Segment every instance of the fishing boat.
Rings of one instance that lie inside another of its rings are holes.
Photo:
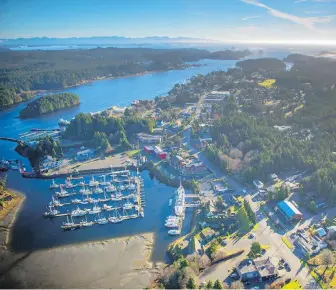
[[[78,209],[76,209],[71,212],[71,216],[76,217],[78,217],[83,216],[87,214],[87,211],[85,210],[83,210],[78,207],[76,208]]]
[[[55,183],[54,179],[53,178],[51,185],[50,184],[50,189],[56,189],[60,186],[59,185]]]
[[[106,192],[110,193],[111,192],[115,192],[116,191],[116,187],[115,186],[111,184],[112,185],[110,185],[105,188]]]
[[[181,231],[180,233],[180,230],[169,230],[168,233],[170,235],[174,235],[172,236],[176,235],[180,235]]]
[[[123,209],[127,210],[128,209],[132,209],[134,206],[135,205],[129,202],[127,202],[123,205]]]
[[[70,194],[65,190],[64,190],[62,185],[60,185],[60,192],[56,192],[55,195],[55,196],[59,198],[68,197],[72,195]]]
[[[90,188],[91,187],[94,187],[99,185],[99,182],[94,179],[94,176],[92,176],[92,178],[89,183]]]
[[[92,210],[89,211],[89,214],[96,214],[101,212],[101,208],[100,207],[96,205],[96,202],[94,206],[92,209]]]
[[[46,217],[51,217],[49,218],[54,217],[61,212],[57,211],[59,210],[54,209],[54,207],[50,205],[49,207],[49,211],[48,211],[43,214],[45,218]]]

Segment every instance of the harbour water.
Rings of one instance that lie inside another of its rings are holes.
[[[147,171],[141,174],[144,181],[144,187],[146,203],[145,212],[145,217],[130,220],[117,224],[109,224],[102,226],[95,226],[80,230],[64,232],[60,229],[63,219],[44,219],[42,215],[51,199],[51,193],[49,187],[50,181],[45,180],[23,179],[18,172],[9,171],[7,179],[8,187],[23,192],[27,197],[16,219],[11,236],[11,247],[17,251],[28,251],[80,242],[132,235],[148,232],[154,232],[156,237],[152,259],[157,260],[164,259],[165,248],[174,238],[168,235],[164,223],[166,216],[170,215],[172,209],[169,205],[169,200],[175,195],[175,189],[150,179]],[[63,91],[79,94],[81,101],[80,106],[66,110],[61,111],[37,118],[22,120],[18,119],[19,112],[26,104],[19,105],[0,112],[0,131],[2,137],[18,138],[20,134],[34,128],[44,129],[57,127],[59,118],[70,119],[80,112],[88,113],[103,110],[112,106],[128,106],[133,100],[144,99],[152,99],[157,96],[167,93],[175,83],[182,82],[194,75],[201,73],[205,74],[215,70],[225,70],[235,65],[235,61],[204,60],[199,62],[202,66],[173,71],[153,73],[139,76],[121,78],[96,81],[89,85],[84,85],[67,89]],[[14,151],[15,143],[0,141],[0,158],[11,159],[21,159],[27,166],[27,160],[21,157]],[[189,230],[191,214],[187,212],[182,234]],[[61,183],[60,179],[55,181]]]

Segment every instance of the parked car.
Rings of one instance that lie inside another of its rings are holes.
[[[252,232],[251,234],[250,232],[249,239],[253,239],[255,236]]]
[[[230,274],[229,277],[234,280],[238,280],[239,279],[239,275],[235,272],[234,272]]]
[[[291,278],[287,278],[285,281],[286,285],[287,284],[291,282]]]

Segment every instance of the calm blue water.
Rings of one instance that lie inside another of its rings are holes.
[[[168,204],[169,199],[174,195],[175,189],[150,179],[147,172],[141,173],[144,180],[146,201],[145,218],[125,221],[120,224],[97,225],[82,230],[63,232],[60,228],[63,218],[57,218],[52,220],[44,219],[42,215],[51,199],[51,193],[49,189],[50,181],[43,180],[23,179],[18,172],[9,172],[7,180],[8,187],[25,193],[27,197],[18,216],[13,228],[11,243],[12,248],[19,251],[32,250],[86,241],[131,235],[148,232],[154,232],[156,237],[153,257],[154,261],[164,259],[165,247],[174,239],[168,236],[167,231],[164,227],[164,218],[172,212]],[[205,74],[214,70],[231,68],[235,65],[235,61],[206,60],[201,62],[204,66],[166,72],[161,72],[140,76],[99,81],[93,82],[92,84],[68,89],[63,91],[79,94],[81,101],[81,106],[34,119],[21,120],[17,118],[19,112],[26,104],[21,104],[4,111],[0,112],[0,128],[1,136],[12,137],[19,137],[19,134],[34,128],[56,128],[59,118],[70,119],[80,112],[93,112],[103,110],[114,105],[119,106],[128,106],[133,100],[142,99],[152,99],[156,96],[167,93],[175,83],[184,81],[188,78],[199,73]],[[27,165],[26,160],[18,155],[14,150],[16,144],[0,140],[0,158],[11,159],[21,159]],[[191,214],[188,214],[184,223],[184,233],[189,230]]]

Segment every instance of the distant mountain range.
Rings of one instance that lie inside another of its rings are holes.
[[[60,38],[37,37],[31,38],[2,39],[0,39],[0,45],[9,46],[34,46],[57,45],[96,45],[131,44],[139,44],[180,43],[218,43],[218,41],[211,40],[207,39],[194,38],[186,37],[180,37],[174,38],[163,36],[157,36],[138,38],[125,37],[113,36],[104,36],[100,37],[82,37]]]

